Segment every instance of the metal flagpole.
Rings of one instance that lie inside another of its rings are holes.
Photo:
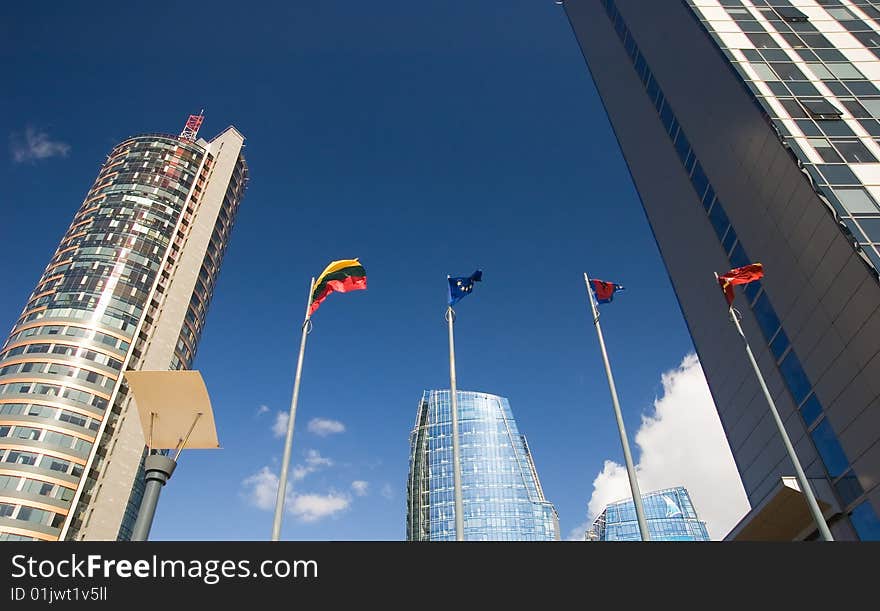
[[[280,538],[286,486],[291,452],[295,418],[298,399],[302,368],[307,336],[311,329],[311,324],[309,310],[311,305],[312,293],[314,288],[315,278],[312,276],[307,302],[304,321],[302,325],[302,331],[301,342],[295,376],[294,386],[290,409],[288,424],[278,489],[272,534],[272,541],[278,541]]]
[[[454,346],[454,337],[453,326],[455,314],[453,308],[449,306],[446,313],[446,318],[448,322],[450,365],[450,391],[452,422],[453,462],[453,473],[456,541],[464,541],[463,524],[463,510],[460,463],[458,425],[457,392]]]
[[[792,444],[769,391],[740,323],[736,312],[731,304],[729,308],[729,315],[743,341],[747,355],[757,378],[788,454],[793,464],[800,487],[806,498],[812,516],[822,537],[826,541],[834,541],[831,533],[824,518]],[[716,283],[719,275],[715,273]]]
[[[606,373],[621,442],[628,476],[632,494],[638,523],[642,541],[649,541],[650,537],[646,520],[645,514],[625,429],[615,385],[599,321],[598,311],[593,299],[590,281],[586,272],[584,276],[594,324],[597,334]]]

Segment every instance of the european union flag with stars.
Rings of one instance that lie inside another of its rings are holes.
[[[478,270],[468,277],[448,277],[449,289],[449,306],[453,306],[464,297],[471,293],[475,282],[481,281],[482,277],[482,271]]]

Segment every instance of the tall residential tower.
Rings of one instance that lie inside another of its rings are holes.
[[[735,306],[796,450],[836,539],[880,539],[880,251],[880,12],[875,3],[859,0],[567,0],[563,4],[616,134],[653,231],[695,345],[752,509],[727,538],[811,539],[817,536],[803,497],[792,503],[792,466],[733,326],[713,274],[752,262],[763,262],[766,276],[738,293]]]
[[[130,404],[122,374],[127,369],[161,370],[190,368],[229,235],[247,180],[248,169],[242,154],[243,136],[231,126],[209,142],[195,137],[202,117],[192,116],[181,136],[154,134],[133,137],[114,147],[0,351],[0,540],[129,539],[143,492],[144,440],[136,410]]]
[[[458,391],[458,418],[460,437],[460,460],[465,540],[526,540],[550,541],[560,539],[558,517],[552,504],[545,498],[525,436],[519,433],[507,399],[486,393]],[[411,435],[410,465],[407,492],[407,523],[406,540],[411,541],[455,541],[450,390],[425,391],[419,405],[416,423]]]

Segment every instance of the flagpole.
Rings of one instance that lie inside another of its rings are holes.
[[[456,541],[464,541],[463,524],[463,508],[461,478],[459,446],[458,415],[458,409],[453,326],[455,313],[451,305],[447,308],[446,317],[448,323],[450,375],[450,391],[452,422],[451,421],[453,452],[453,473]]]
[[[640,533],[642,541],[650,541],[650,537],[642,501],[623,421],[616,389],[599,321],[599,316],[596,304],[594,303],[589,279],[586,272],[584,276],[594,324],[597,334],[613,405],[624,456],[627,472],[632,494]]]
[[[757,378],[788,454],[794,466],[796,474],[801,490],[805,496],[812,516],[822,537],[826,541],[834,541],[834,540],[821,511],[785,428],[751,349],[732,304],[729,304],[729,315],[743,341],[747,355]],[[716,283],[719,275],[715,273]]]
[[[295,418],[298,399],[302,368],[307,336],[311,329],[310,313],[309,313],[315,281],[312,276],[310,285],[302,330],[300,349],[296,369],[293,393],[291,403],[281,470],[278,488],[272,534],[272,540],[277,542],[280,538],[286,486],[291,452]]]

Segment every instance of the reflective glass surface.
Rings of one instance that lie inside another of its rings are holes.
[[[643,494],[642,498],[650,539],[654,541],[709,541],[709,536],[704,522],[700,521],[687,491],[683,486]],[[611,503],[595,520],[586,537],[590,541],[641,541],[634,503],[631,498]]]
[[[457,395],[464,530],[464,540],[559,540],[558,519],[554,507],[544,497],[529,447],[524,436],[519,433],[507,399],[486,393],[459,391]],[[450,392],[446,390],[425,391],[420,403],[416,424],[411,436],[410,474],[408,490],[407,540],[424,541],[455,541],[452,438]]]

